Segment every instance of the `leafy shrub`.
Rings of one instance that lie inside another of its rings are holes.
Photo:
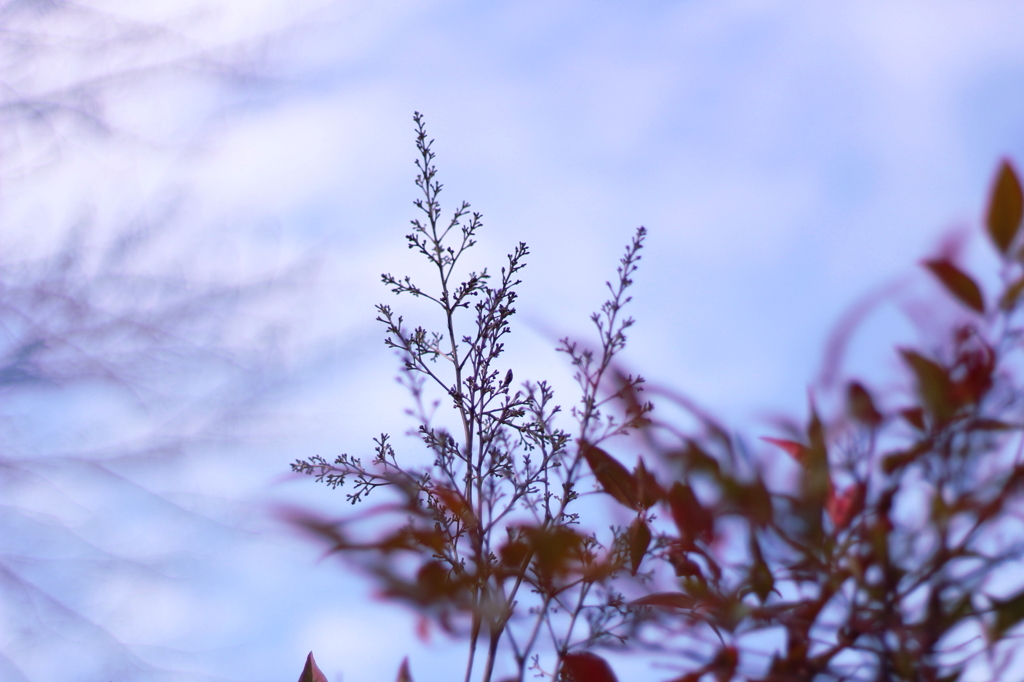
[[[625,250],[605,304],[592,317],[599,341],[593,348],[564,338],[560,347],[576,370],[581,399],[565,416],[545,381],[516,383],[501,357],[528,248],[520,243],[498,273],[467,270],[463,263],[483,222],[464,202],[449,221],[442,219],[432,146],[419,113],[415,116],[421,212],[406,240],[438,273],[433,288],[385,273],[382,280],[396,294],[426,299],[438,310],[439,330],[409,326],[389,305],[377,306],[389,347],[397,350],[430,466],[411,467],[382,433],[370,462],[345,454],[330,462],[319,456],[294,462],[293,469],[345,490],[353,505],[386,486],[391,501],[337,521],[292,509],[291,520],[355,560],[378,581],[384,595],[416,607],[425,619],[468,641],[465,679],[491,680],[502,655],[518,681],[530,674],[561,680],[605,682],[616,676],[594,648],[618,647],[676,663],[675,682],[706,680],[958,680],[975,673],[999,678],[1013,666],[1013,631],[1024,616],[1024,594],[1011,578],[1022,557],[1020,503],[1024,491],[1019,382],[1020,301],[1024,286],[1024,249],[1020,249],[1021,186],[1010,163],[1002,163],[992,192],[985,227],[1002,261],[998,302],[990,304],[975,280],[947,256],[924,262],[960,308],[961,322],[939,338],[899,350],[913,390],[876,397],[862,381],[849,379],[838,396],[817,396],[801,432],[762,438],[769,444],[756,452],[690,401],[621,371],[616,362],[632,320],[623,313],[646,233],[641,227]],[[596,485],[599,498],[628,511],[633,520],[602,535],[592,527],[601,518],[579,499]],[[685,429],[656,419],[644,390],[691,413],[696,426]],[[766,468],[771,465],[770,448],[780,448],[792,459],[787,482],[769,484]],[[646,452],[627,467],[611,450],[639,442]],[[455,427],[447,428],[433,417],[442,400],[453,409]],[[388,531],[368,541],[359,539],[359,524]],[[818,404],[842,405],[826,418]],[[411,679],[405,663],[399,679]]]

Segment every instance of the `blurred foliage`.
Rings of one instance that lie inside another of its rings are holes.
[[[353,505],[384,487],[391,495],[358,513],[331,520],[304,510],[288,510],[291,520],[374,575],[383,596],[409,604],[446,631],[469,639],[465,680],[491,680],[501,655],[516,681],[531,675],[560,680],[607,682],[617,678],[596,649],[611,647],[675,665],[672,682],[1010,679],[1018,663],[1015,642],[1024,611],[1022,500],[1024,492],[1019,298],[1024,286],[1021,182],[1009,161],[999,167],[986,214],[986,231],[1000,259],[999,289],[991,295],[950,254],[922,264],[945,290],[960,322],[917,346],[897,349],[906,370],[906,391],[877,391],[853,376],[833,395],[814,396],[804,426],[755,450],[687,399],[621,371],[616,361],[632,320],[622,314],[645,234],[641,227],[624,254],[608,300],[592,318],[599,337],[594,348],[565,339],[560,347],[575,367],[582,400],[564,416],[545,382],[511,386],[512,372],[499,364],[527,247],[517,246],[497,277],[485,270],[454,274],[481,228],[481,216],[462,204],[449,222],[441,219],[431,142],[416,114],[421,220],[414,221],[408,244],[431,263],[438,279],[433,289],[387,274],[382,279],[397,294],[427,299],[439,310],[439,330],[408,326],[389,306],[378,306],[389,347],[397,349],[430,466],[412,467],[381,434],[371,462],[343,454],[332,463],[319,456],[297,461],[292,468],[333,486],[346,486]],[[693,415],[688,428],[657,419],[644,391]],[[606,516],[580,501],[592,485],[611,510]],[[457,416],[452,429],[439,424],[437,410],[444,401]],[[617,514],[632,518],[604,534],[598,524]],[[391,529],[369,540],[359,539],[358,528]],[[487,658],[479,672],[473,664],[481,646]],[[568,416],[572,432],[555,426]]]

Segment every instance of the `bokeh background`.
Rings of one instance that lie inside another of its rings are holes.
[[[634,292],[628,365],[656,383],[684,391],[747,436],[770,432],[781,416],[804,417],[809,386],[819,385],[824,349],[838,321],[873,292],[888,292],[854,335],[844,366],[884,385],[898,383],[901,371],[890,344],[915,333],[913,297],[938,294],[916,263],[946,248],[980,271],[993,262],[977,229],[998,159],[1024,160],[1024,6],[1011,2],[571,2],[216,0],[166,2],[5,0],[0,6],[0,392],[0,678],[7,680],[274,680],[295,678],[310,648],[332,682],[389,680],[407,653],[418,681],[448,680],[461,671],[461,650],[436,632],[423,641],[408,610],[372,599],[372,587],[273,519],[273,504],[291,503],[344,512],[342,495],[288,475],[288,463],[301,456],[369,452],[373,435],[410,428],[373,306],[391,299],[378,275],[423,271],[403,242],[416,198],[412,112],[425,113],[449,210],[464,198],[485,214],[477,265],[495,264],[521,240],[532,248],[508,356],[518,379],[551,378],[572,402],[570,374],[554,348],[562,335],[584,338],[624,244],[641,223],[651,231]]]

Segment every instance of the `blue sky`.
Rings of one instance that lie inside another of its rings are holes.
[[[1001,156],[1024,161],[1024,6],[1010,2],[495,2],[211,3],[148,9],[199,44],[220,44],[283,26],[257,57],[267,79],[224,85],[171,74],[126,90],[108,103],[108,114],[144,142],[116,146],[97,141],[67,147],[59,165],[5,189],[5,215],[22,230],[11,237],[27,252],[46,250],[85,204],[100,226],[172,196],[185,196],[183,218],[153,268],[185,255],[200,271],[241,279],[315,253],[302,303],[263,311],[288,321],[281,365],[296,371],[266,410],[275,417],[242,433],[242,445],[203,444],[172,469],[134,472],[152,489],[182,502],[177,511],[137,498],[85,507],[115,542],[137,543],[123,528],[125,509],[139,510],[170,537],[159,547],[181,569],[154,576],[124,575],[89,599],[97,617],[145,657],[200,674],[267,681],[296,675],[311,647],[332,682],[389,679],[407,651],[417,681],[451,680],[443,662],[460,659],[437,640],[429,651],[413,635],[414,619],[405,611],[367,599],[368,588],[261,518],[268,498],[342,506],[341,495],[280,477],[294,458],[367,449],[374,434],[405,430],[394,359],[383,347],[372,305],[392,298],[379,283],[380,272],[421,271],[402,241],[415,199],[412,111],[425,113],[449,210],[464,198],[485,215],[478,262],[495,263],[520,240],[532,248],[518,307],[521,327],[508,346],[518,379],[552,377],[570,402],[569,372],[553,349],[559,335],[583,336],[623,247],[639,224],[651,233],[635,286],[628,364],[651,380],[688,393],[747,434],[763,434],[776,412],[802,417],[830,329],[860,296],[895,280],[918,292],[935,291],[916,265],[956,231],[970,235],[964,258],[979,269],[990,263],[977,231],[988,185]],[[890,342],[914,332],[885,306],[856,338],[850,365],[885,384],[899,372]],[[36,653],[25,667],[49,674]],[[112,1],[115,14],[141,11]]]

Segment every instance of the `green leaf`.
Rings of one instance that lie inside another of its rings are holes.
[[[807,472],[803,484],[803,492],[809,500],[823,503],[831,486],[826,438],[826,429],[819,416],[812,399],[810,406],[810,417],[807,428],[807,437],[808,441],[806,466]]]
[[[935,417],[941,421],[949,419],[956,410],[956,406],[951,399],[951,382],[947,372],[942,366],[912,350],[906,349],[901,349],[900,354],[916,376],[918,393],[925,408]]]
[[[736,495],[735,501],[746,514],[749,519],[759,526],[764,527],[770,524],[773,518],[774,509],[771,494],[766,487],[763,481],[758,478],[747,484],[739,484],[735,485]]]
[[[630,525],[628,532],[628,536],[631,565],[631,574],[635,576],[651,542],[652,536],[650,529],[646,521],[642,517],[637,517]]]
[[[972,602],[972,592],[967,592],[959,597],[956,601],[948,605],[942,615],[941,626],[944,631],[952,628],[975,614]]]
[[[755,535],[751,534],[750,541],[750,547],[753,561],[748,574],[748,580],[753,591],[758,597],[761,603],[764,604],[769,594],[775,590],[774,576],[765,561],[758,541]]]
[[[1008,161],[1003,159],[991,193],[986,222],[989,235],[999,250],[1005,257],[1019,229],[1024,211],[1024,196],[1018,176]]]
[[[954,297],[974,311],[983,314],[985,310],[984,298],[978,285],[972,278],[947,259],[925,260],[923,265],[931,271]]]
[[[999,305],[1005,312],[1014,309],[1021,294],[1024,290],[1024,276],[1012,284],[1008,286],[1000,299]]]
[[[327,682],[327,679],[323,672],[317,666],[311,651],[307,657],[306,662],[298,682]]]
[[[599,447],[583,442],[581,446],[584,456],[591,468],[602,490],[630,509],[639,509],[636,493],[637,485],[633,477],[625,467],[614,458]]]
[[[882,461],[882,469],[884,473],[891,474],[896,471],[905,467],[914,462],[931,449],[930,442],[922,441],[917,443],[912,447],[908,449],[889,453],[885,455]]]
[[[992,630],[992,641],[998,640],[1007,631],[1024,619],[1024,591],[1019,594],[1005,601],[993,599],[993,609],[996,614],[996,621]]]

